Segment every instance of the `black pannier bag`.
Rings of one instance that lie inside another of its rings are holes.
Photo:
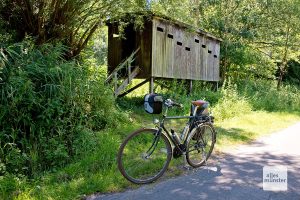
[[[155,94],[146,94],[144,98],[144,108],[147,113],[154,114],[160,114],[162,111],[163,101],[163,97],[161,95]]]

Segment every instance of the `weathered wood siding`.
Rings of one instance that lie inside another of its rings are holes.
[[[166,40],[165,35],[166,31],[166,27],[164,23],[159,23],[159,21],[153,21],[153,25],[152,32],[153,32],[152,37],[152,76],[159,77],[163,77],[163,69],[167,68],[166,67],[166,61],[165,63],[166,55]]]
[[[108,74],[110,74],[115,68],[117,66],[121,63],[122,59],[122,41],[120,38],[114,37],[112,36],[115,34],[119,34],[118,27],[118,25],[116,24],[110,24],[108,28]]]
[[[166,68],[165,72],[163,75],[168,78],[169,78],[173,77],[174,69],[174,62],[175,50],[174,45],[175,47],[174,32],[174,27],[169,25],[168,25],[166,29],[167,32],[166,33]]]
[[[199,31],[200,32],[194,32],[190,31],[181,24],[174,23],[162,18],[154,17],[150,20],[146,20],[142,30],[135,30],[133,25],[129,25],[125,30],[125,39],[118,38],[114,38],[112,34],[118,34],[118,24],[109,24],[108,39],[108,72],[110,72],[140,46],[140,50],[134,63],[133,64],[140,67],[140,72],[136,78],[144,78],[155,77],[196,80],[219,81],[220,45],[220,41],[212,36]]]
[[[112,72],[118,65],[128,57],[140,46],[140,50],[137,55],[136,59],[132,65],[140,67],[140,71],[136,78],[147,78],[151,76],[152,42],[152,31],[150,31],[152,28],[152,21],[146,21],[144,25],[144,29],[141,31],[136,31],[133,25],[127,26],[124,31],[124,37],[113,37],[114,34],[119,35],[118,27],[118,23],[109,24],[108,27],[108,73]],[[123,75],[121,70],[119,75],[122,76],[122,75],[126,76],[125,69]]]
[[[213,64],[214,68],[213,66],[214,70],[214,80],[212,81],[219,81],[220,77],[219,78],[220,74],[220,57],[219,59],[220,55],[220,41],[216,41],[216,43],[214,51],[214,62]]]
[[[144,29],[141,31],[136,31],[137,39],[136,49],[140,46],[140,50],[136,59],[136,65],[140,67],[140,72],[137,76],[137,78],[149,78],[151,75],[152,52],[152,21],[146,21],[144,25]]]
[[[199,33],[194,33],[190,32],[185,28],[172,23],[166,20],[155,18],[153,19],[152,34],[152,66],[151,75],[155,77],[185,79],[196,80],[219,81],[219,48],[220,42],[215,39]]]

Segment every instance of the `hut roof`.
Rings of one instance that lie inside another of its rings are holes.
[[[220,41],[222,41],[222,39],[217,37],[206,31],[205,31],[202,29],[197,28],[189,24],[182,22],[178,20],[173,19],[165,15],[154,13],[150,11],[145,11],[143,12],[135,12],[127,13],[123,16],[119,18],[111,19],[107,20],[107,25],[120,22],[121,21],[130,22],[134,23],[137,17],[142,17],[145,19],[143,20],[148,20],[157,19],[167,21],[172,23],[176,25],[190,30],[206,36],[213,39]]]

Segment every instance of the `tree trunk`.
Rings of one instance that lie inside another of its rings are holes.
[[[282,84],[283,78],[286,72],[286,67],[287,63],[284,61],[279,67],[279,74],[277,84],[277,90],[280,90]]]
[[[282,84],[283,77],[283,73],[281,69],[279,69],[280,71],[279,70],[279,75],[277,83],[277,90],[280,90],[280,88]]]

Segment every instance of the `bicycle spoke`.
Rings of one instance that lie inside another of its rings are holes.
[[[133,134],[128,138],[125,141],[121,146],[118,156],[118,166],[123,176],[132,182],[137,183],[146,183],[151,182],[161,176],[166,169],[170,161],[171,157],[171,148],[169,143],[167,139],[164,135],[152,134],[154,130],[150,129],[139,131]]]
[[[215,132],[212,126],[207,124],[203,124],[198,128],[193,131],[192,135],[187,143],[187,160],[190,165],[194,167],[198,167],[206,163],[207,160],[211,153],[214,146],[214,142]]]

